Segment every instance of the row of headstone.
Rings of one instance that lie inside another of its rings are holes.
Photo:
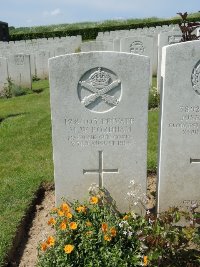
[[[105,187],[115,200],[119,209],[127,211],[130,203],[125,201],[130,180],[134,179],[135,185],[141,185],[141,192],[146,193],[147,159],[147,134],[148,100],[150,61],[148,57],[129,53],[113,52],[89,52],[62,56],[50,59],[49,63],[50,69],[50,83],[53,141],[53,150],[56,198],[57,206],[63,197],[71,201],[75,199],[83,200],[87,195],[88,188],[92,183],[96,183],[101,187]],[[199,140],[200,130],[200,107],[199,103],[200,91],[200,41],[190,42],[170,45],[163,48],[162,61],[161,118],[160,127],[157,202],[157,211],[161,212],[172,206],[177,206],[187,210],[194,204],[200,204],[200,144]],[[128,193],[133,197],[136,192],[132,191]]]
[[[7,43],[5,42],[0,42],[0,92],[3,92],[8,82],[9,77],[13,83],[20,86],[30,88],[32,87],[32,77],[36,77],[40,79],[47,79],[49,75],[48,66],[48,59],[52,57],[68,53],[72,53],[76,51],[80,46],[81,42],[81,36],[71,36],[73,37],[54,38],[33,40],[12,42]]]
[[[180,41],[182,36],[180,29],[174,28],[172,31],[172,27],[162,27],[162,29],[158,29],[154,28],[154,32],[152,29],[129,30],[131,31],[126,30],[120,31],[106,32],[99,36],[103,38],[96,37],[96,41],[92,41],[86,42],[81,44],[81,52],[98,51],[112,51],[129,52],[142,55],[149,56],[151,64],[151,76],[160,76],[161,60],[161,54],[162,48],[166,45],[176,43]],[[160,81],[158,78],[158,83],[157,87],[159,92],[160,86]]]

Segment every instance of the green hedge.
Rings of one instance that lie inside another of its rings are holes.
[[[10,35],[10,41],[15,41],[33,39],[46,38],[50,38],[68,36],[74,36],[81,35],[83,40],[88,40],[97,38],[98,32],[112,31],[119,30],[128,30],[136,28],[153,27],[180,23],[182,19],[169,19],[171,20],[152,21],[140,23],[121,25],[106,26],[102,26],[90,28],[67,30],[48,32],[38,33],[34,33],[16,34]],[[187,20],[192,21],[200,21],[200,17],[196,17],[194,18],[190,18]]]

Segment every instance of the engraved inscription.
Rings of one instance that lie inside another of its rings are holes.
[[[143,54],[145,50],[142,42],[140,41],[134,41],[130,46],[130,52],[132,53],[139,54]]]
[[[133,143],[132,128],[135,122],[134,118],[101,118],[85,119],[75,118],[73,119],[69,118],[65,118],[65,122],[67,134],[67,141],[73,146],[79,146],[83,147],[88,146],[97,146],[101,145],[106,146],[125,146]]]
[[[172,35],[174,36],[169,36],[168,38],[168,42],[169,46],[171,44],[179,43],[181,40],[182,36],[180,35]]]
[[[193,89],[199,96],[200,94],[200,61],[198,61],[198,62],[195,66],[192,72],[191,79]]]
[[[178,122],[170,122],[168,126],[170,128],[174,129],[181,130],[181,133],[185,135],[199,135],[200,133],[200,106],[195,106],[197,105],[191,106],[183,105],[178,108],[177,113],[180,114],[180,118]]]
[[[111,71],[105,68],[99,67],[100,68],[95,68],[88,71],[82,76],[79,82],[78,87],[78,95],[81,102],[83,106],[92,111],[101,113],[104,112],[109,111],[118,105],[120,101],[121,97],[121,82],[116,75]]]
[[[83,169],[83,174],[99,174],[99,187],[102,188],[103,188],[103,174],[106,173],[119,173],[119,170],[117,169],[104,169],[103,164],[103,151],[99,151],[99,169],[94,169],[86,170],[88,169]]]
[[[24,55],[15,55],[14,60],[15,60],[15,64],[18,65],[24,65]]]

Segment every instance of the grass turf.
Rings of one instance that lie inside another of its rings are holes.
[[[11,246],[16,232],[21,220],[26,212],[37,190],[42,182],[53,182],[53,169],[52,156],[51,133],[50,111],[49,98],[48,81],[38,81],[33,83],[33,89],[36,93],[14,98],[6,99],[0,99],[0,190],[0,266],[3,266],[4,261],[6,254]],[[148,170],[156,172],[157,154],[157,149],[158,111],[149,111],[149,127],[148,132],[149,136],[148,143]]]

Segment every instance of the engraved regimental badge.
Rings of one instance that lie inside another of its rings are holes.
[[[121,97],[121,82],[115,73],[109,70],[102,67],[98,67],[88,71],[83,75],[79,81],[78,88],[78,95],[81,102],[84,107],[94,112],[100,112],[98,113],[106,112],[114,108],[119,104]]]
[[[132,53],[139,54],[143,54],[145,49],[144,48],[143,43],[140,41],[134,41],[130,46],[130,52]]]
[[[195,66],[192,72],[191,80],[192,84],[192,86],[195,92],[199,95],[200,95],[200,61],[198,61],[198,62]]]
[[[15,55],[14,58],[16,66],[17,65],[23,65],[24,63],[24,55]]]

